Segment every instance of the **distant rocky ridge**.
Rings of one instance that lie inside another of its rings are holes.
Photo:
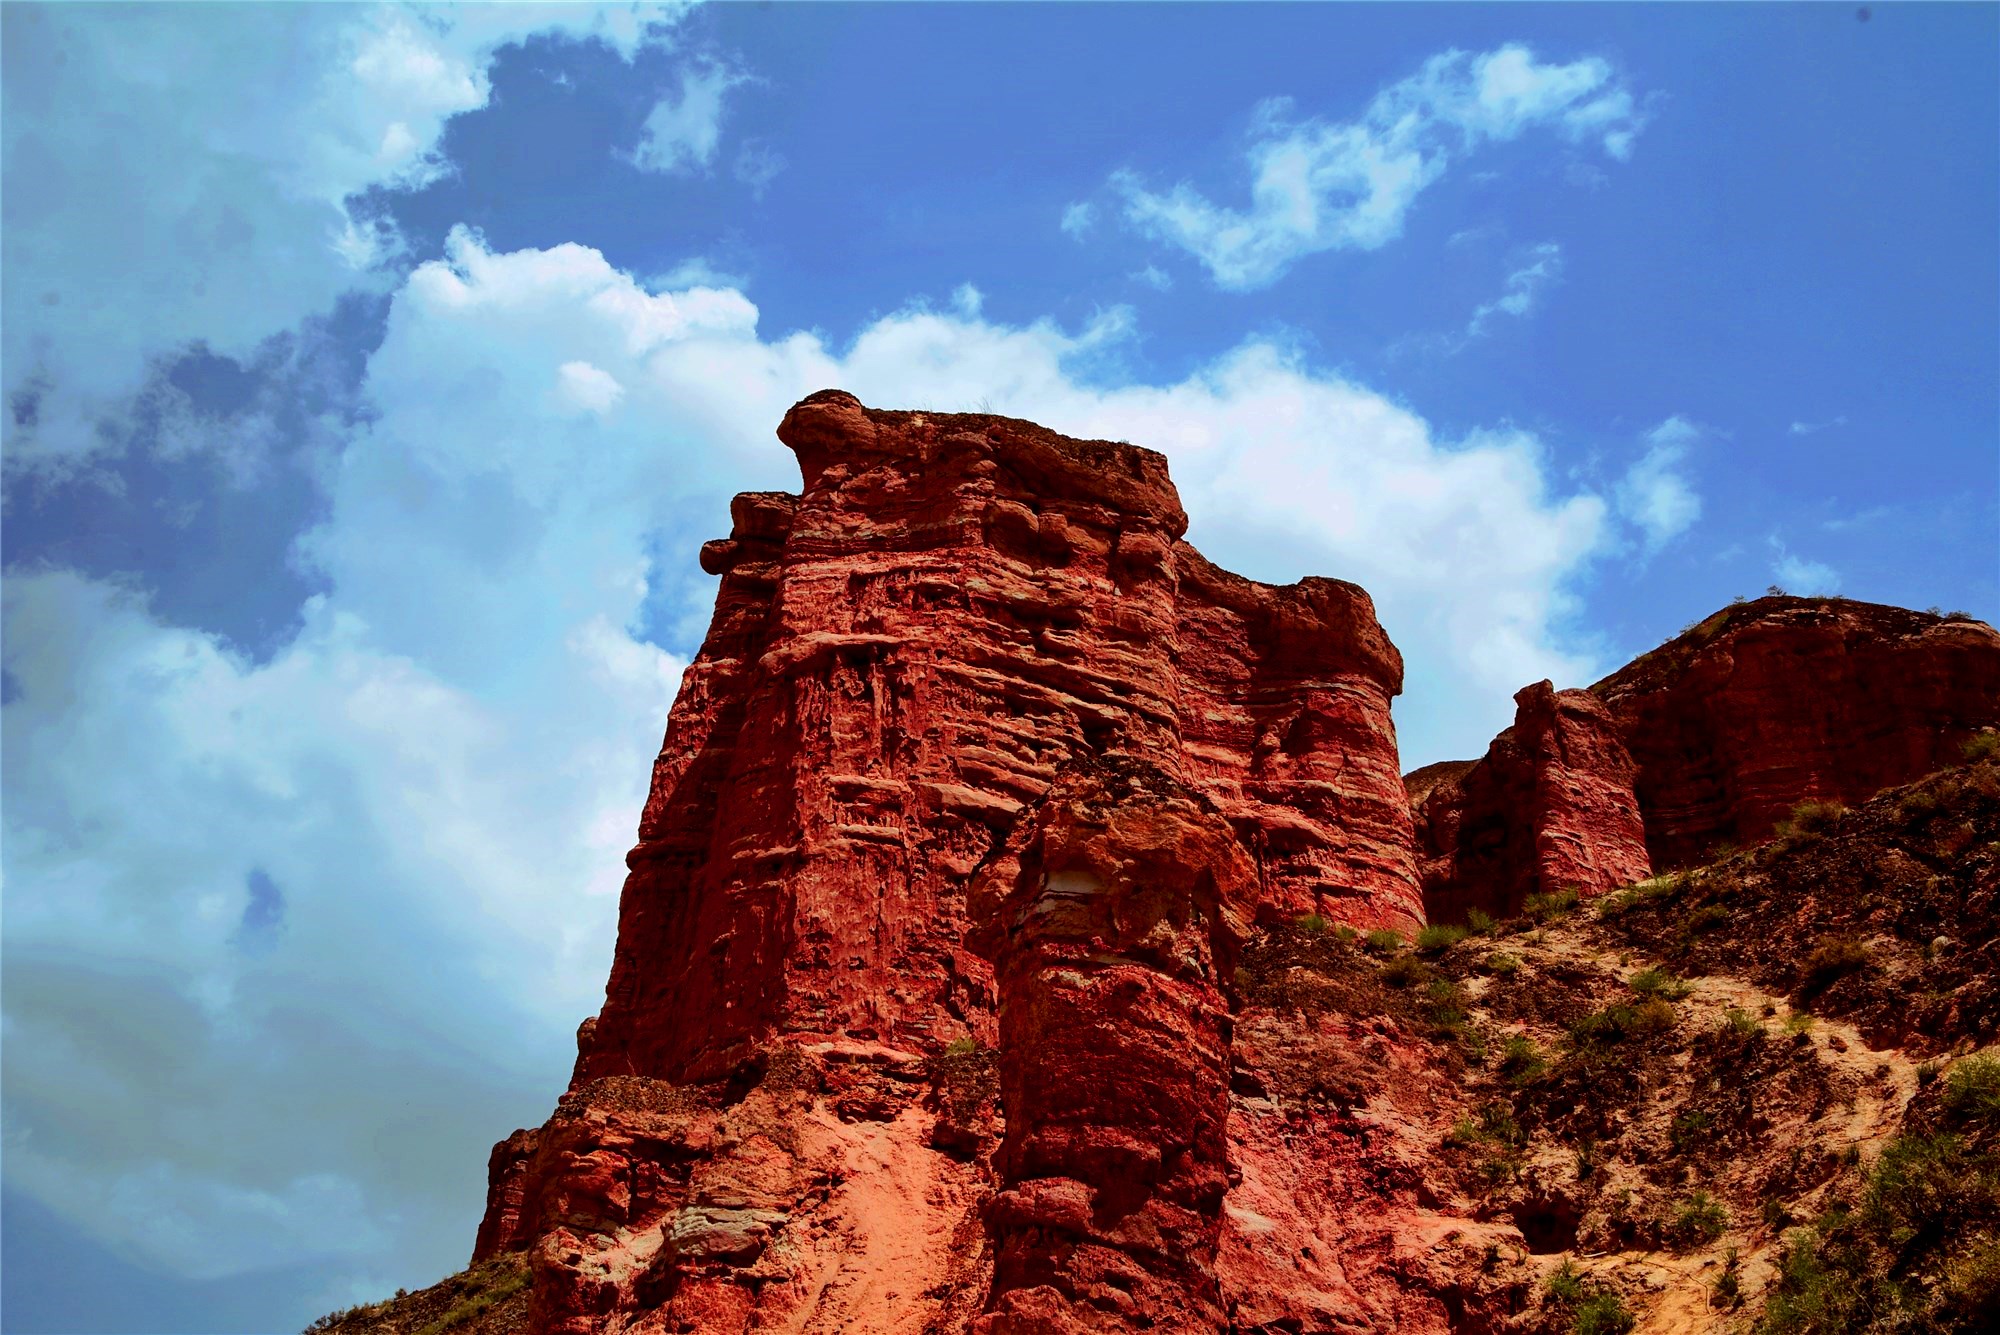
[[[721,577],[714,620],[673,710],[632,854],[605,1009],[582,1026],[573,1080],[548,1123],[495,1145],[473,1269],[438,1288],[322,1323],[357,1335],[648,1332],[1412,1332],[1568,1330],[1585,1303],[1625,1304],[1611,1267],[1560,1300],[1543,1283],[1609,1195],[1557,1187],[1529,1165],[1541,1117],[1559,1167],[1630,1121],[1634,1155],[1654,1154],[1649,1084],[1612,1081],[1588,1120],[1554,1116],[1551,1090],[1588,1090],[1601,1044],[1521,1074],[1589,1005],[1614,1005],[1631,952],[1677,949],[1681,936],[1615,942],[1563,919],[1575,902],[1763,837],[1805,799],[1853,803],[1950,763],[2000,721],[2000,636],[1982,624],[1836,600],[1766,599],[1726,610],[1586,691],[1530,685],[1485,757],[1399,775],[1389,707],[1403,668],[1362,589],[1333,579],[1267,586],[1220,571],[1194,551],[1161,455],[992,416],[881,412],[831,390],[796,404],[779,429],[801,463],[803,491],[738,496],[731,536],[702,548],[703,568]],[[1913,894],[1984,895],[2000,804],[1975,785],[1939,800],[1987,858],[1970,882],[1912,879]],[[1950,1052],[1994,1041],[1991,971],[1959,955]],[[1778,1100],[1754,1153],[1787,1154],[1839,1071]],[[1669,1071],[1690,1060],[1668,1012],[1631,1048]],[[1476,909],[1521,935],[1478,949],[1442,927]],[[1887,1137],[1913,1094],[1913,1076],[1874,1098]],[[1675,1303],[1638,1293],[1636,1316],[1662,1331]],[[1977,923],[1961,907],[1897,923]],[[1685,1275],[1631,1262],[1672,1293]],[[1933,856],[1914,844],[1853,865]],[[1653,1239],[1609,1222],[1606,1246]],[[1507,1176],[1467,1148],[1492,1143]]]
[[[1589,688],[1557,692],[1546,681],[1518,693],[1516,721],[1477,762],[1425,767],[1406,778],[1414,809],[1427,917],[1434,921],[1461,920],[1472,909],[1503,916],[1517,911],[1529,895],[1573,890],[1590,897],[1659,871],[1707,862],[1720,848],[1759,844],[1802,801],[1853,803],[1953,762],[1970,736],[2000,722],[2000,634],[1977,621],[1848,600],[1778,596],[1731,605]]]

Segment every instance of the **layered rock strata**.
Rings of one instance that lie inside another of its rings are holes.
[[[1008,1121],[996,1166],[1002,1189],[985,1211],[996,1263],[982,1335],[1060,1335],[1097,1330],[1215,1331],[1225,1320],[1214,1270],[1226,1190],[1231,1037],[1230,981],[1258,899],[1256,867],[1213,805],[1150,766],[1118,759],[1077,761],[1017,824],[1000,857],[973,885],[974,946],[997,965],[1001,1052],[1033,1057],[1002,1062],[1000,1090]]]
[[[1499,916],[1515,913],[1530,895],[1563,887],[1590,896],[1645,877],[1650,865],[1634,783],[1638,770],[1608,709],[1584,689],[1557,691],[1547,680],[1518,691],[1515,724],[1495,738],[1482,760],[1428,784],[1415,808],[1427,916],[1439,921],[1462,921],[1474,907]]]
[[[738,496],[731,536],[702,548],[703,568],[721,577],[714,620],[673,709],[630,863],[605,1008],[582,1027],[572,1086],[548,1125],[497,1146],[479,1252],[528,1251],[537,1332],[611,1330],[1021,1330],[1129,1319],[1159,1329],[1212,1330],[1235,1300],[1217,1280],[1226,1224],[1230,959],[1249,924],[1319,919],[1366,929],[1420,924],[1421,899],[1389,711],[1402,667],[1361,589],[1332,579],[1269,587],[1217,570],[1181,539],[1187,522],[1160,455],[1129,445],[1071,440],[1009,418],[876,411],[831,391],[795,405],[778,432],[801,462],[802,492]]]
[[[1589,896],[1660,870],[1702,862],[1725,844],[1747,846],[1765,841],[1802,801],[1854,803],[1955,761],[1972,734],[2000,725],[2000,634],[1981,622],[1841,599],[1773,596],[1726,608],[1584,691],[1552,692],[1545,682],[1519,694],[1516,722],[1478,762],[1427,767],[1408,776],[1427,912],[1434,919],[1462,918],[1468,908],[1510,913],[1529,894],[1571,888]]]

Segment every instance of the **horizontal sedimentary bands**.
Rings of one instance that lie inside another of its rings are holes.
[[[1514,724],[1481,759],[1400,775],[1390,709],[1403,669],[1363,590],[1330,578],[1270,587],[1218,570],[1183,540],[1187,519],[1160,454],[997,417],[879,411],[829,390],[796,404],[778,431],[800,460],[803,491],[738,496],[730,536],[702,547],[701,567],[721,577],[712,627],[675,703],[630,861],[605,1007],[581,1028],[574,1080],[548,1124],[495,1146],[477,1259],[520,1256],[533,1272],[526,1320],[539,1335],[610,1331],[1155,1332],[1498,1330],[1522,1285],[1494,1278],[1494,1256],[1526,1245],[1521,1227],[1426,1185],[1453,1102],[1426,1047],[1365,1007],[1325,1004],[1328,984],[1273,962],[1300,932],[1410,930],[1568,888],[1592,895],[1731,840],[1750,843],[1802,797],[1853,799],[1935,768],[1972,730],[1999,722],[2000,642],[1989,628],[1838,602],[1768,599],[1721,615],[1586,692],[1525,687]]]

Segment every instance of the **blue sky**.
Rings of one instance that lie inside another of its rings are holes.
[[[1479,752],[1529,680],[1582,685],[1733,597],[1766,587],[2000,613],[2000,103],[1994,6],[1494,6],[718,6],[693,9],[43,6],[6,3],[4,20],[4,815],[4,1323],[7,1331],[269,1331],[455,1269],[470,1247],[489,1142],[545,1115],[566,1074],[573,1025],[600,1002],[622,865],[667,707],[713,591],[692,560],[736,489],[797,484],[771,428],[790,401],[833,384],[885,406],[996,410],[1167,450],[1205,553],[1260,578],[1337,574],[1369,587],[1410,668],[1397,719],[1406,765]],[[95,1284],[39,1257],[107,1256]]]

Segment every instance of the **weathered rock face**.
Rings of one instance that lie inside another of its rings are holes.
[[[1462,918],[1469,908],[1511,913],[1529,893],[1569,888],[1593,895],[1661,869],[1705,861],[1721,844],[1759,844],[1803,800],[1853,803],[1955,761],[1968,736],[2000,723],[2000,634],[1980,622],[1845,600],[1772,596],[1725,609],[1585,691],[1552,692],[1546,683],[1522,691],[1516,721],[1479,762],[1428,767],[1409,776],[1427,913],[1436,920]]]
[[[620,1073],[694,1080],[724,1075],[771,1035],[934,1048],[963,1037],[992,1041],[991,970],[964,949],[966,878],[1067,759],[1116,749],[1148,762],[1215,800],[1256,860],[1259,915],[1311,914],[1363,926],[1414,924],[1421,910],[1388,710],[1402,667],[1360,588],[1328,579],[1271,588],[1217,570],[1179,539],[1187,523],[1159,454],[1127,445],[1072,441],[1008,419],[875,412],[831,391],[796,405],[779,430],[802,464],[803,494],[739,496],[732,538],[703,548],[704,568],[723,574],[714,624],[675,705],[630,865],[606,1006],[579,1057],[578,1080]]]
[[[1000,856],[973,885],[974,947],[997,964],[1001,1052],[1027,1057],[1000,1063],[1007,1132],[997,1163],[1002,1189],[985,1211],[996,1262],[987,1315],[975,1328],[987,1335],[1035,1335],[1115,1329],[1218,1330],[1224,1318],[1214,1267],[1226,1190],[1231,1034],[1229,982],[1259,896],[1256,869],[1232,830],[1208,802],[1150,766],[1120,759],[1076,761],[1020,820]]]
[[[536,1330],[1083,1330],[1130,1318],[1158,1329],[1215,1330],[1232,1298],[1218,1282],[1231,1098],[1229,978],[1249,927],[1317,916],[1363,929],[1422,921],[1411,831],[1388,711],[1402,667],[1361,589],[1332,579],[1269,587],[1218,570],[1181,540],[1187,522],[1159,455],[1127,445],[1073,441],[1007,418],[880,412],[830,391],[797,404],[779,430],[802,464],[802,493],[738,496],[731,536],[702,549],[703,568],[722,576],[713,625],[676,701],[633,852],[605,1009],[581,1028],[573,1084],[549,1124],[498,1146],[480,1252],[530,1251]]]
[[[1474,907],[1499,916],[1515,913],[1530,894],[1564,887],[1590,896],[1644,877],[1650,868],[1634,785],[1636,767],[1607,708],[1587,690],[1556,691],[1546,680],[1517,692],[1516,723],[1496,738],[1480,762],[1435,776],[1414,803],[1427,916],[1437,921],[1460,921]]]
[[[1654,865],[1664,868],[1702,860],[1720,843],[1757,844],[1803,799],[1829,799],[1851,804],[1955,761],[1970,734],[2000,723],[2000,635],[1984,623],[1841,599],[1770,597],[1726,609],[1590,688],[1611,711],[1639,768],[1637,790]]]

